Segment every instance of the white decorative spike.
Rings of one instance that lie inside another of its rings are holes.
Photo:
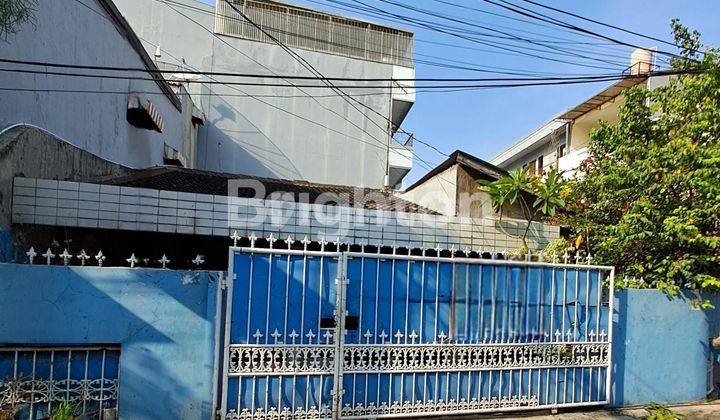
[[[439,341],[441,344],[444,343],[444,342],[447,337],[447,335],[445,335],[444,331],[441,330],[440,334],[437,335],[437,337],[439,340]]]
[[[593,259],[592,255],[589,252],[586,258],[587,264],[587,265],[591,265],[591,262]]]
[[[566,339],[566,341],[570,341],[572,337],[572,331],[571,329],[567,329],[569,330],[565,333]]]
[[[54,252],[53,254],[51,248],[48,248],[46,252],[41,255],[45,258],[46,258],[46,264],[51,266],[52,260],[55,256]]]
[[[301,242],[303,245],[304,250],[307,251],[308,245],[311,244],[311,240],[309,239],[307,235],[306,235]]]
[[[292,344],[295,344],[296,340],[299,336],[299,335],[294,328],[288,336],[292,339]]]
[[[167,257],[164,253],[162,257],[162,258],[156,261],[159,262],[161,264],[163,269],[167,269],[167,265],[171,260],[167,258]]]
[[[233,241],[233,247],[237,247],[237,244],[238,242],[241,238],[238,233],[236,229],[230,237]]]
[[[603,330],[600,331],[599,337],[600,341],[605,341],[605,339],[607,336],[606,332]]]
[[[288,249],[289,251],[292,247],[292,243],[293,245],[294,241],[291,235],[288,235],[286,239],[287,250]]]
[[[440,247],[439,242],[434,249],[436,251],[436,255],[439,256],[441,252],[444,249]]]
[[[415,340],[418,338],[418,334],[417,334],[414,329],[408,337],[411,339],[411,344],[415,344]]]
[[[249,237],[251,249],[255,247],[255,243],[257,239],[257,237],[253,231]]]
[[[539,262],[545,262],[545,256],[544,252],[539,252],[538,254],[538,258]]]
[[[72,258],[73,256],[69,253],[67,249],[64,249],[63,253],[60,254],[60,257],[63,261],[63,265],[67,266]]]
[[[381,339],[381,343],[383,344],[385,343],[385,339],[388,337],[388,333],[387,335],[383,329],[381,332],[381,334],[379,334],[379,338]]]
[[[589,332],[588,336],[590,340],[590,341],[594,341],[594,339],[596,335],[596,332],[595,334],[594,329],[593,329]]]
[[[271,337],[274,339],[274,344],[276,344],[278,343],[278,339],[283,335],[281,334],[280,334],[277,328],[276,328],[272,334],[271,333]]]
[[[130,257],[127,259],[125,260],[130,264],[130,268],[134,268],[136,263],[138,262],[138,260],[133,252]]]
[[[576,253],[574,257],[575,261],[576,266],[578,263],[579,265],[579,261],[581,258],[579,251],[576,251]]]
[[[315,334],[311,331],[313,330],[309,330],[309,331],[306,335],[306,336],[308,339],[308,344],[312,344],[312,341],[315,336]]]
[[[333,333],[329,330],[327,330],[323,336],[323,339],[324,337],[326,341],[326,345],[329,345],[331,340],[333,336]]]
[[[562,334],[558,328],[554,334],[556,343],[557,342],[559,342]]]
[[[453,258],[455,257],[456,249],[455,245],[453,243],[450,247],[450,250],[451,258]]]
[[[555,264],[558,262],[558,256],[556,252],[553,252],[552,257],[552,263]]]
[[[31,247],[28,252],[26,252],[27,257],[28,255],[28,260],[30,264],[32,264],[34,263],[34,259],[37,255],[37,253],[34,249],[34,247]]]
[[[272,232],[267,239],[267,240],[269,244],[269,248],[272,249],[274,245],[274,244],[277,240]]]
[[[325,246],[326,246],[328,242],[325,239],[325,237],[321,237],[319,241],[320,246],[321,248],[321,252],[324,252],[325,250]]]
[[[470,255],[471,251],[470,247],[468,246],[466,246],[463,251],[466,257]]]
[[[396,341],[397,339],[397,344],[401,344],[401,341],[404,336],[404,335],[399,329],[395,335]]]
[[[101,250],[96,254],[95,259],[97,260],[99,268],[100,267],[102,267],[105,259],[106,259]]]
[[[526,261],[532,261],[532,251],[528,249],[526,255]]]
[[[569,259],[569,255],[567,251],[566,251],[563,256],[563,262],[564,264],[568,264]]]
[[[251,336],[256,339],[256,344],[259,344],[260,339],[264,336],[263,335],[258,328],[255,333]]]
[[[90,258],[83,248],[83,250],[77,255],[77,258],[81,261],[81,266],[83,266],[85,265],[85,261]]]
[[[368,344],[370,344],[370,339],[371,339],[373,335],[370,331],[369,328],[363,336],[365,337],[367,345]]]
[[[199,268],[205,261],[204,256],[198,254],[191,262]]]

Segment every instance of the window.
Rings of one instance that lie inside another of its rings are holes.
[[[535,160],[531,160],[526,166],[528,169],[530,174],[533,175],[536,173],[537,168],[536,166],[537,164]]]
[[[564,143],[559,145],[556,152],[557,154],[557,159],[559,159],[566,155],[566,146]]]
[[[542,175],[543,173],[543,155],[540,155],[537,159],[537,165],[536,174],[538,175]]]
[[[0,347],[0,409],[12,407],[18,411],[18,417],[33,419],[48,418],[59,405],[66,401],[73,402],[84,417],[102,420],[116,419],[119,387],[119,370],[120,348],[116,346],[70,347],[50,347],[28,346],[24,347]],[[28,390],[18,394],[17,390]]]

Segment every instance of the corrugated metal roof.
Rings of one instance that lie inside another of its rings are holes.
[[[107,184],[164,190],[215,195],[228,195],[228,182],[234,180],[256,180],[264,185],[266,198],[274,193],[284,192],[292,194],[297,201],[301,194],[306,194],[310,203],[315,203],[318,199],[331,195],[339,200],[325,203],[329,205],[350,206],[362,205],[364,209],[408,212],[415,213],[434,214],[438,213],[398,197],[385,190],[339,185],[320,184],[297,180],[276,179],[188,169],[179,167],[164,166],[135,171],[130,175],[102,181]],[[238,189],[238,196],[246,198],[257,198],[250,189]],[[376,202],[372,200],[372,196],[383,199]]]

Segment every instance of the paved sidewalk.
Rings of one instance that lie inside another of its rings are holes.
[[[649,413],[642,407],[621,409],[585,411],[562,411],[555,415],[550,414],[549,412],[531,412],[502,415],[474,416],[462,416],[456,418],[465,420],[488,419],[517,419],[540,420],[595,420],[618,419],[622,420],[629,419],[641,419]],[[688,420],[711,420],[720,419],[720,400],[714,402],[671,406],[667,406],[675,413],[681,415]]]

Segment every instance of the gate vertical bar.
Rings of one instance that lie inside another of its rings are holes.
[[[228,365],[230,342],[230,333],[232,309],[232,299],[235,276],[234,264],[235,254],[234,248],[229,248],[229,266],[227,284],[225,312],[224,328],[223,353],[222,364],[223,362],[222,375],[222,388],[221,393],[222,397],[221,406],[221,410],[223,417],[227,412],[227,405],[228,369]]]
[[[335,280],[336,289],[335,328],[335,366],[334,381],[332,393],[332,419],[337,420],[341,418],[342,401],[344,393],[343,384],[344,352],[345,330],[346,306],[347,268],[347,255],[343,253],[338,259],[338,273]]]

